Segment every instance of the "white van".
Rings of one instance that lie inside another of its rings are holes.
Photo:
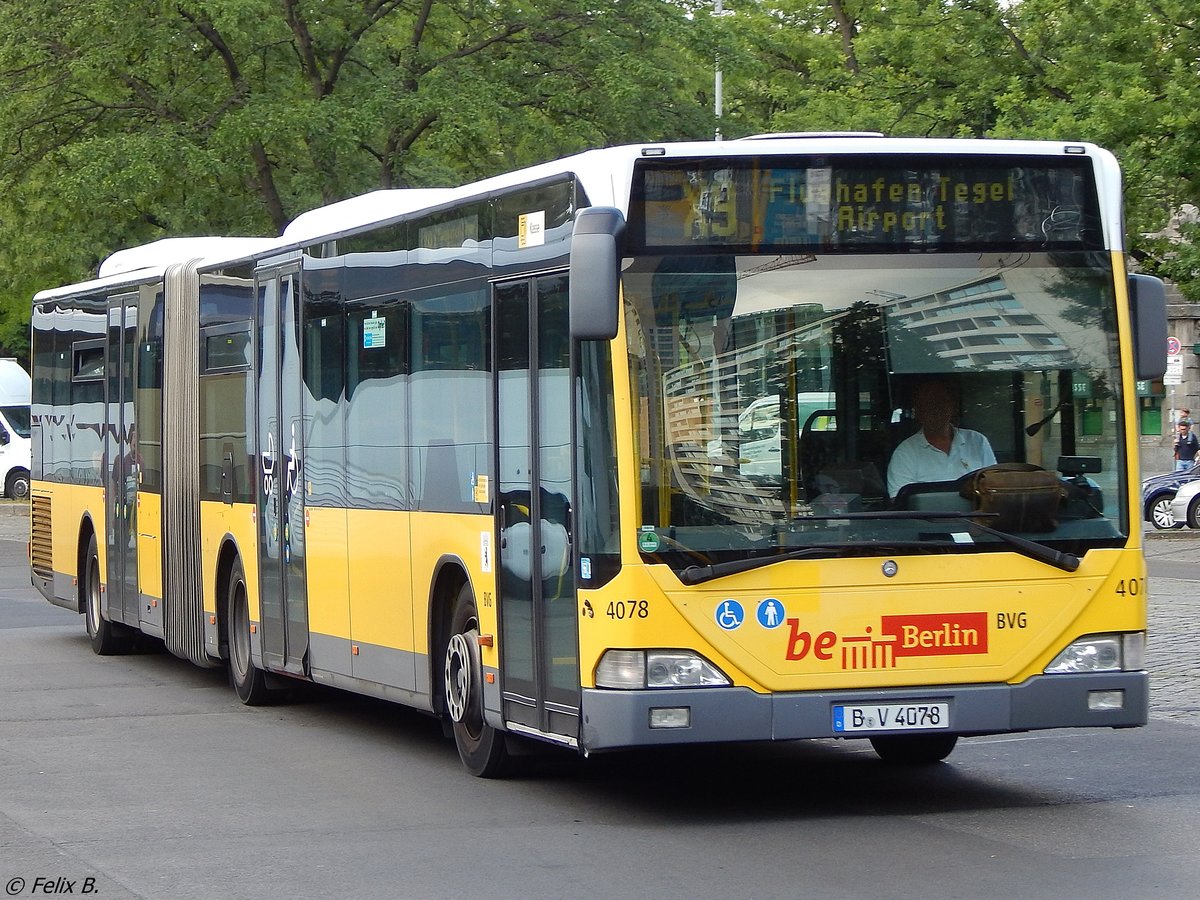
[[[31,380],[29,375],[15,359],[0,359],[0,483],[3,487],[4,496],[14,499],[27,499],[30,491],[31,444],[30,429]]]

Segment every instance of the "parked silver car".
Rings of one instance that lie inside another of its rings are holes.
[[[1191,481],[1180,486],[1171,502],[1171,511],[1176,523],[1186,523],[1188,527],[1195,529],[1200,527],[1200,481]]]

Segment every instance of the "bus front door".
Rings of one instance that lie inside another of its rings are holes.
[[[578,638],[571,540],[572,407],[566,273],[536,277],[494,286],[494,343],[498,489],[497,514],[503,715],[506,722],[569,743],[577,740],[579,729],[579,697]]]
[[[257,499],[260,587],[260,622],[263,659],[268,668],[306,675],[308,628],[305,572],[302,449],[301,379],[299,357],[300,324],[297,291],[297,273],[293,270],[260,275],[258,334],[256,436],[259,462]]]

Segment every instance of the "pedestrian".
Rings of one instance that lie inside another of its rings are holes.
[[[1179,411],[1179,419],[1187,422],[1190,426],[1194,426],[1195,422],[1190,414],[1190,409],[1186,408],[1181,408]]]
[[[1191,469],[1196,460],[1197,454],[1200,449],[1200,440],[1191,430],[1191,422],[1187,419],[1180,419],[1177,426],[1177,436],[1174,445],[1175,471],[1182,472]]]

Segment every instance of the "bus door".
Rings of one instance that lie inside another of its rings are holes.
[[[571,530],[572,410],[566,273],[561,272],[494,285],[493,304],[498,491],[496,510],[497,521],[503,713],[505,721],[573,743],[579,733],[579,693],[578,640]]]
[[[294,268],[259,274],[257,326],[258,330],[256,436],[259,462],[257,500],[260,588],[260,626],[264,662],[269,668],[305,675],[308,644],[308,627],[305,576],[301,394],[298,270]]]
[[[104,441],[105,503],[107,566],[107,610],[111,619],[136,626],[140,617],[140,602],[138,593],[136,543],[137,489],[140,465],[134,416],[134,360],[136,349],[137,294],[110,296],[108,303],[105,364],[106,416],[107,428]]]

